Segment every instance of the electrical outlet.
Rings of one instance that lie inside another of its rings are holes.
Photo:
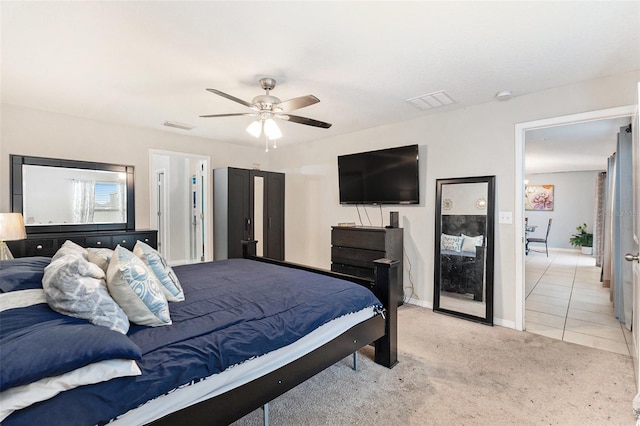
[[[512,212],[501,212],[503,211],[499,212],[499,223],[506,224],[511,224],[513,223]]]

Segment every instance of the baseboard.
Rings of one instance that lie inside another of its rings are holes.
[[[404,302],[406,303],[422,307],[429,309],[433,309],[433,304],[430,302],[413,298],[410,298]],[[507,320],[499,318],[494,318],[493,324],[497,326],[501,326],[507,328],[516,329],[514,321]]]

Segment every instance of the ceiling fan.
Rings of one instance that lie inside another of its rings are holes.
[[[204,118],[239,116],[254,116],[258,118],[247,127],[247,132],[257,138],[264,132],[265,136],[269,139],[274,140],[280,138],[282,134],[276,123],[273,119],[276,118],[300,124],[323,128],[330,128],[332,124],[305,117],[289,114],[289,111],[300,109],[314,104],[319,102],[318,98],[312,95],[298,97],[283,101],[269,94],[273,90],[276,84],[276,80],[272,78],[263,78],[258,81],[262,88],[266,91],[266,95],[258,95],[250,102],[245,101],[216,89],[207,88],[206,90],[210,92],[221,96],[250,108],[255,112],[200,115]]]

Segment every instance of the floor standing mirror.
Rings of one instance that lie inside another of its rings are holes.
[[[493,326],[493,272],[494,252],[495,176],[442,179],[436,180],[435,267],[434,298],[434,311],[440,312],[488,324]]]

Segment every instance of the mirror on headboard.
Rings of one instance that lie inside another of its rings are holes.
[[[49,233],[53,232],[135,230],[134,193],[134,167],[132,166],[15,155],[11,155],[11,207],[13,212],[23,213],[27,233]]]

